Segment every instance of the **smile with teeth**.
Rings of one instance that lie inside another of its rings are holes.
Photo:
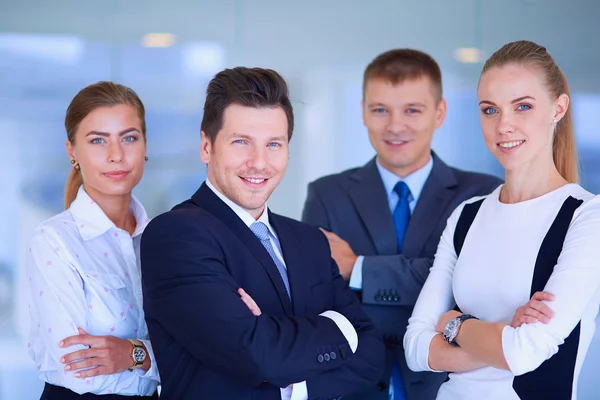
[[[508,149],[516,147],[524,143],[526,141],[524,140],[515,140],[517,141],[502,142],[497,144],[500,146],[500,147]]]
[[[263,178],[242,178],[245,180],[251,183],[258,184],[263,182],[267,179]]]
[[[387,142],[393,145],[401,145],[407,143],[407,141],[399,140],[387,140]]]

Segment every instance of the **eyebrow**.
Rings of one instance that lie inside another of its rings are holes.
[[[254,141],[254,139],[256,139],[251,136],[245,134],[239,133],[232,133],[234,134],[230,135],[230,139],[236,138],[237,139],[245,139],[250,141]],[[285,141],[287,140],[287,136],[278,136],[269,138],[269,141]]]
[[[414,103],[410,103],[406,104],[406,106],[411,107],[419,107],[426,108],[426,106],[424,103],[418,102],[412,102]],[[372,107],[379,106],[387,107],[388,106],[382,103],[370,103],[369,102],[368,107]]]
[[[100,131],[91,131],[86,134],[86,138],[88,136],[95,135],[105,137],[109,137],[110,135],[109,133]],[[119,132],[119,136],[122,136],[132,132],[136,132],[140,133],[138,129],[133,127],[132,127]]]
[[[528,96],[522,96],[511,101],[511,104],[517,103],[527,99],[536,100],[534,97]],[[480,105],[484,104],[493,105],[497,105],[493,102],[488,100],[483,100],[478,104]]]

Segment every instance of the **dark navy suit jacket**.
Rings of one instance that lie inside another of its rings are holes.
[[[265,248],[238,216],[203,183],[193,197],[150,222],[143,235],[141,246],[142,276],[145,314],[162,384],[161,398],[182,400],[191,399],[281,399],[279,388],[306,380],[310,399],[338,399],[345,395],[366,389],[380,378],[384,363],[384,345],[357,299],[339,275],[337,266],[330,256],[329,245],[324,235],[315,228],[269,212],[269,221],[278,235],[288,272],[292,301],[288,297],[281,276]],[[342,314],[351,322],[358,334],[359,346],[353,354],[344,336],[333,321],[318,314],[331,309]],[[264,314],[258,317],[253,316],[236,292],[241,287],[253,298]]]

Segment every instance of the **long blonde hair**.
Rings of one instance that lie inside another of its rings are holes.
[[[111,82],[103,81],[88,86],[82,89],[72,100],[66,111],[65,126],[67,137],[71,144],[75,145],[76,133],[81,122],[88,114],[96,109],[101,107],[121,105],[132,105],[136,108],[141,123],[142,133],[146,139],[145,108],[137,94],[131,89],[125,86]],[[76,197],[79,189],[83,182],[80,170],[75,163],[68,177],[65,189],[65,198],[64,203],[65,209],[69,208]]]
[[[547,52],[546,48],[530,41],[523,40],[508,43],[494,53],[485,63],[481,74],[494,67],[500,67],[510,64],[520,64],[536,68],[543,73],[547,87],[553,97],[557,98],[562,94],[570,95],[568,85],[564,75],[551,55]],[[558,171],[564,179],[571,183],[579,183],[577,152],[573,126],[571,105],[569,101],[568,110],[556,126],[553,139],[553,160]]]

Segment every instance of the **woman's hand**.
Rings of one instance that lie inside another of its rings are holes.
[[[526,304],[518,308],[517,309],[512,319],[511,327],[516,328],[526,323],[531,324],[539,322],[548,323],[554,315],[554,313],[549,306],[541,301],[553,301],[555,296],[551,293],[542,291],[540,292],[536,292]]]
[[[74,374],[75,377],[82,378],[119,373],[135,365],[132,356],[133,345],[128,340],[119,338],[112,336],[95,336],[87,334],[83,329],[79,328],[79,335],[72,336],[65,339],[59,343],[59,347],[63,348],[75,345],[91,346],[89,349],[80,350],[66,355],[59,361],[66,365],[64,371],[79,371]],[[147,355],[147,360],[144,364],[148,363],[149,357]]]

